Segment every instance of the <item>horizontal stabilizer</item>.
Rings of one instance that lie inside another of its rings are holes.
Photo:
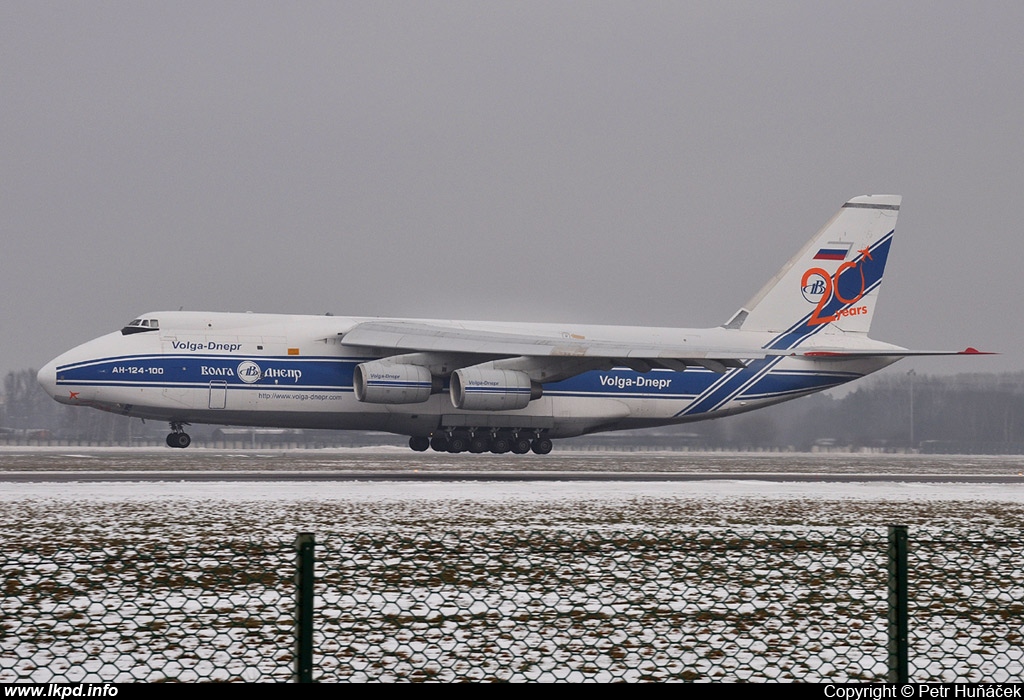
[[[928,350],[885,349],[881,350],[820,349],[811,351],[793,353],[794,356],[818,359],[827,359],[832,358],[839,359],[859,357],[892,357],[897,358],[904,357],[927,356],[974,355],[991,355],[999,353],[977,350],[971,346],[962,351]]]

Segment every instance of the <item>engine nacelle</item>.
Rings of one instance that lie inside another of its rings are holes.
[[[353,386],[356,397],[360,402],[390,404],[420,403],[428,400],[435,389],[440,389],[440,380],[435,380],[426,367],[415,365],[386,363],[381,361],[373,361],[356,365],[353,371]]]
[[[534,399],[539,398],[542,392],[541,386],[531,381],[529,375],[521,371],[471,368],[458,369],[451,375],[450,386],[451,401],[456,408],[468,410],[512,410],[524,408]]]

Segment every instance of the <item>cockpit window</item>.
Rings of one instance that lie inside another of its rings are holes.
[[[158,319],[134,319],[124,326],[121,330],[122,335],[126,335],[151,331],[159,329]]]

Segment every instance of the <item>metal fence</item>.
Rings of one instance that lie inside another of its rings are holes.
[[[1019,530],[953,532],[894,527],[779,530],[566,531],[532,530],[353,532],[275,542],[236,539],[172,544],[127,539],[88,549],[68,549],[55,542],[7,544],[0,556],[4,590],[0,608],[0,682],[265,681],[605,681],[1012,682],[1024,679],[1024,549]]]

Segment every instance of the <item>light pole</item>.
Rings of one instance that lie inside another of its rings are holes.
[[[911,369],[907,373],[909,380],[910,408],[909,412],[910,426],[910,447],[912,451],[915,447],[914,404],[914,378],[916,374],[915,370]]]

